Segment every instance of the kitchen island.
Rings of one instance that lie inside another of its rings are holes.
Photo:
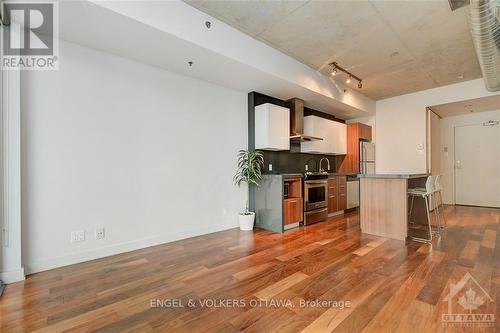
[[[408,199],[407,192],[408,188],[417,187],[425,187],[425,181],[429,174],[361,174],[357,176],[360,178],[360,223],[361,231],[365,233],[400,240],[405,240],[407,236],[408,227]]]

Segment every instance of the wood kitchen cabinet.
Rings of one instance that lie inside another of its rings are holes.
[[[347,125],[347,152],[345,156],[337,156],[337,163],[339,172],[345,172],[360,173],[360,153],[359,151],[360,141],[372,141],[372,127],[368,125],[360,123],[353,123]]]
[[[337,188],[338,190],[337,183],[337,177],[330,177],[328,180],[328,213],[332,213],[338,211],[338,193]]]
[[[286,189],[285,195],[283,199],[283,229],[287,229],[296,226],[303,221],[303,207],[302,184],[302,177],[291,177],[289,178],[285,178],[283,182]]]
[[[372,141],[372,127],[368,125],[360,123],[355,123],[353,124],[355,129],[358,133],[358,140]]]
[[[287,199],[284,199],[284,213],[283,224],[286,226],[291,224],[298,223],[302,221],[302,215],[303,209],[302,202],[302,198],[291,198]]]
[[[347,182],[346,181],[346,176],[331,176],[328,180],[328,213],[333,213],[347,209],[346,186]]]
[[[347,209],[347,195],[346,186],[347,182],[346,180],[346,176],[339,176],[337,180],[338,188],[338,209],[339,211]]]

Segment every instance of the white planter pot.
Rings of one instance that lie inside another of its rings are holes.
[[[254,223],[255,217],[255,213],[251,211],[249,215],[239,214],[238,213],[238,218],[240,230],[247,231],[253,230]]]

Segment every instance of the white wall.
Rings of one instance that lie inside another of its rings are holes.
[[[443,177],[442,185],[443,187],[443,201],[448,204],[454,204],[454,128],[458,126],[481,124],[490,120],[496,120],[500,121],[500,110],[495,111],[475,113],[445,118],[441,119],[441,170]],[[447,148],[448,152],[444,152],[445,147]]]
[[[247,146],[247,95],[243,93],[65,42],[61,42],[60,71],[25,71],[22,76],[23,203],[23,259],[28,272],[34,272],[138,248],[238,226],[237,213],[245,206],[246,189],[234,187],[232,179],[236,166],[236,151]],[[76,230],[86,230],[86,242],[70,243],[70,232]],[[95,227],[106,227],[106,240],[94,240]]]
[[[376,153],[377,173],[426,173],[426,156],[427,152],[426,141],[426,107],[447,103],[488,96],[496,94],[486,90],[482,79],[478,79],[404,95],[382,100],[376,102],[376,132],[377,142]],[[424,150],[419,149],[420,144],[424,145]]]

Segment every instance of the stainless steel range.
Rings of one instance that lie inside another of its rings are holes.
[[[306,173],[304,179],[304,224],[307,225],[326,220],[328,216],[328,209],[327,192],[328,174],[324,173]]]

